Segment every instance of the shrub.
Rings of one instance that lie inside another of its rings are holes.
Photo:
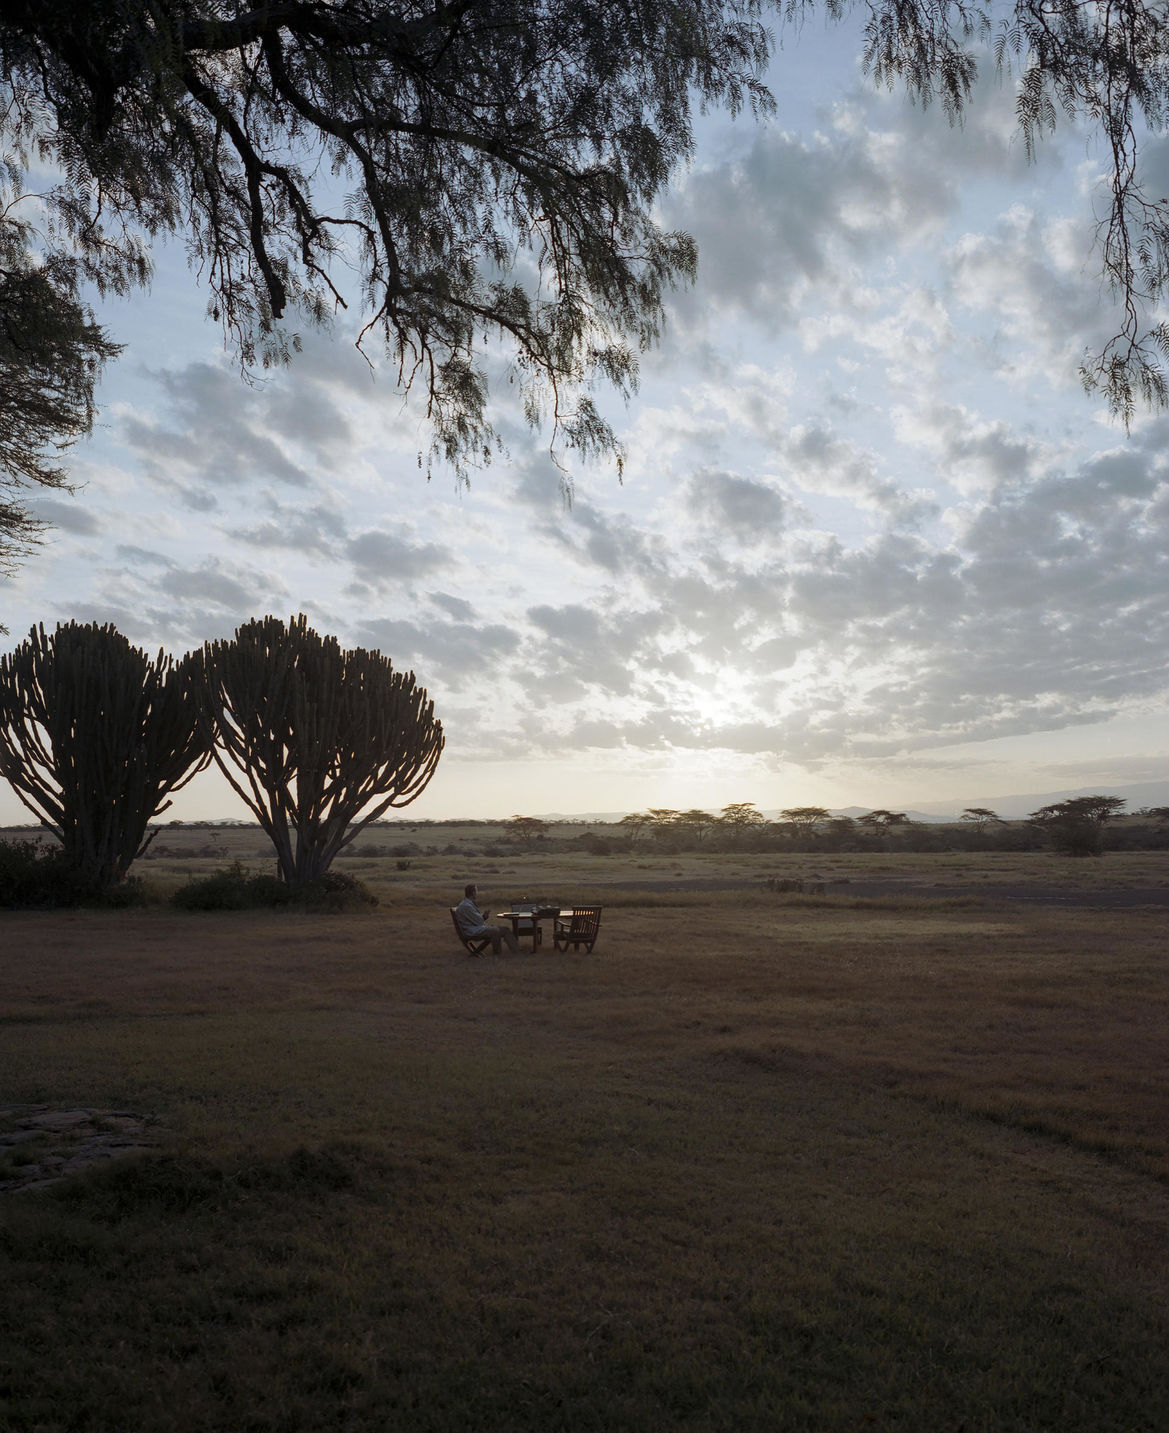
[[[177,890],[170,899],[173,905],[186,910],[237,910],[260,907],[288,906],[292,894],[284,882],[275,877],[266,875],[249,875],[238,860],[229,867],[200,880],[193,880]]]
[[[171,903],[185,910],[232,910],[287,907],[292,905],[314,911],[349,911],[375,907],[379,900],[361,881],[343,872],[329,871],[304,886],[300,892],[295,893],[278,877],[260,874],[250,876],[237,859],[232,865],[201,880],[191,881],[173,894]]]
[[[78,870],[61,847],[48,845],[38,840],[18,840],[0,840],[0,908],[31,907],[72,907],[88,903],[116,908],[143,903],[145,898],[140,882],[131,878],[104,889],[97,883],[86,879]]]
[[[378,897],[359,879],[343,871],[329,870],[307,884],[297,896],[296,903],[312,910],[333,912],[354,911],[374,908],[379,904]]]
[[[7,907],[53,904],[61,903],[49,898],[52,888],[67,881],[70,873],[62,863],[59,849],[46,847],[40,840],[0,840],[0,906]]]

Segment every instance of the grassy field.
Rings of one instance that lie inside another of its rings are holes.
[[[551,826],[548,841],[522,851],[507,838],[506,823],[397,823],[369,828],[334,862],[334,868],[360,877],[385,901],[422,898],[454,904],[468,881],[478,881],[497,910],[511,900],[540,891],[567,902],[575,898],[627,899],[619,893],[632,882],[653,883],[718,879],[749,884],[774,876],[862,883],[875,880],[907,881],[927,895],[935,887],[962,887],[975,895],[982,886],[1037,886],[1113,890],[1169,886],[1169,852],[1158,850],[1112,851],[1103,858],[1075,860],[1047,851],[804,853],[729,851],[666,852],[644,840],[632,848],[598,856],[563,846],[589,829],[612,837],[614,827]],[[131,873],[162,897],[190,879],[199,879],[237,860],[250,873],[275,873],[274,850],[259,826],[165,827]],[[37,839],[40,834],[35,827],[0,829],[0,839]]]
[[[1164,884],[1164,856],[1146,867],[1139,855],[1071,865],[1044,857],[904,858],[851,857],[852,869],[971,889],[956,900],[914,894],[884,901],[621,889],[619,878],[685,875],[690,861],[522,856],[352,860],[383,900],[370,915],[184,914],[166,909],[0,914],[0,1101],[139,1110],[155,1120],[153,1153],[40,1191],[0,1197],[0,1428],[7,1430],[289,1430],[866,1430],[1162,1430],[1169,1425],[1168,913],[997,903],[977,896],[982,880]],[[449,929],[455,882],[478,878],[495,906],[517,895],[605,896],[602,936],[592,957],[546,953],[468,960]],[[152,862],[145,874],[162,888],[186,878],[190,857]],[[725,856],[702,867],[760,875],[777,859]]]

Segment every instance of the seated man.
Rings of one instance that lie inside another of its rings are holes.
[[[481,911],[477,904],[477,887],[473,884],[467,884],[464,897],[455,910],[455,919],[464,937],[471,938],[485,935],[490,937],[494,954],[501,954],[501,940],[506,940],[511,953],[518,953],[518,943],[511,929],[485,923],[490,911]]]

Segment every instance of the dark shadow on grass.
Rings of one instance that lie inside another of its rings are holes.
[[[218,1163],[206,1157],[192,1154],[149,1156],[98,1170],[54,1188],[51,1195],[60,1203],[113,1224],[147,1215],[184,1213],[201,1209],[225,1210],[258,1194],[313,1198],[360,1191],[370,1177],[383,1177],[391,1167],[381,1152],[354,1141],[332,1141],[314,1149],[302,1145],[284,1154],[236,1158]]]

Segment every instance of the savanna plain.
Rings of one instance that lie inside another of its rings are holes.
[[[353,913],[184,912],[160,903],[133,910],[10,911],[0,915],[0,1104],[135,1111],[149,1117],[150,1149],[48,1186],[0,1196],[0,1429],[47,1433],[75,1430],[257,1430],[864,1430],[1162,1430],[1169,1426],[1169,906],[1068,904],[992,894],[1000,886],[1137,891],[1168,883],[1164,853],[1119,853],[1080,863],[1040,853],[833,857],[832,880],[898,879],[891,895],[776,893],[760,876],[807,870],[807,857],[446,855],[350,862],[380,897],[377,909]],[[468,959],[446,913],[472,879],[496,910],[512,899],[602,902],[601,936],[592,955],[552,950]],[[186,879],[189,865],[158,857],[147,876],[161,891]],[[695,889],[698,881],[739,876],[738,889]]]

